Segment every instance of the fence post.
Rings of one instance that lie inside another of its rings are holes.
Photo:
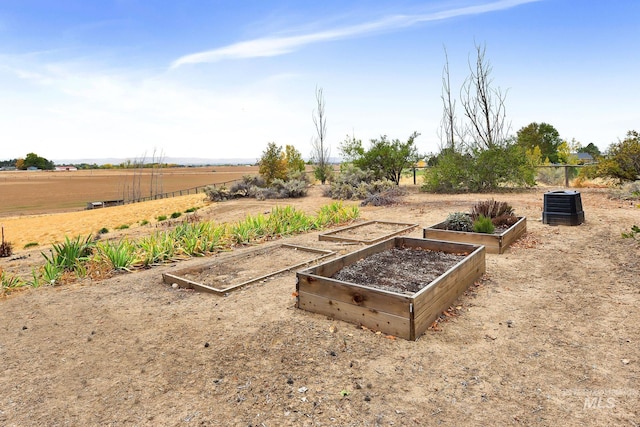
[[[568,188],[569,188],[569,166],[567,165],[564,166],[565,178],[565,187]]]

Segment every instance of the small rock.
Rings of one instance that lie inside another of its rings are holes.
[[[207,348],[211,345],[207,342],[205,342],[204,347]]]
[[[299,393],[305,393],[308,389],[309,388],[302,386],[304,387],[300,387],[298,390]]]
[[[623,359],[621,360],[624,365],[628,365],[630,362],[630,360],[628,359]]]
[[[288,378],[287,380],[287,384],[292,385],[294,384],[294,380],[292,378]]]
[[[176,283],[172,283],[172,285],[171,285],[173,289],[176,289],[180,286]]]
[[[514,322],[511,320],[507,320],[506,323],[509,328],[512,328],[514,326]]]

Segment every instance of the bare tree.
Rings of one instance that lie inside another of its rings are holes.
[[[150,190],[150,197],[153,199],[159,198],[157,197],[162,194],[163,190],[162,173],[162,169],[164,165],[164,154],[162,150],[156,158],[156,148],[154,148],[151,161],[151,167]]]
[[[500,88],[493,88],[491,75],[492,69],[489,61],[485,59],[485,47],[476,45],[476,62],[474,67],[469,63],[470,73],[462,86],[460,99],[465,115],[468,120],[462,132],[471,139],[468,143],[469,148],[478,149],[490,149],[501,145],[505,139],[510,127],[506,122],[505,101],[507,92],[502,92]]]
[[[327,130],[325,110],[325,105],[322,88],[316,87],[316,100],[317,108],[312,112],[312,117],[316,131],[316,135],[312,140],[312,159],[316,165],[314,169],[314,176],[324,184],[330,177],[331,170],[329,162],[330,152],[330,148],[326,142],[326,134]]]
[[[455,150],[455,138],[457,129],[455,108],[456,104],[454,99],[452,99],[451,92],[449,65],[447,52],[445,47],[444,51],[445,55],[445,65],[443,69],[442,84],[442,91],[441,98],[443,102],[443,115],[441,121],[441,125],[439,133],[443,148],[447,148],[451,150]]]

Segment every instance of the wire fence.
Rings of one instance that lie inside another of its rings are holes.
[[[182,196],[193,194],[204,193],[207,187],[217,188],[217,186],[222,187],[226,186],[230,184],[243,181],[240,179],[236,179],[234,180],[220,182],[197,186],[185,189],[178,190],[160,193],[150,196],[127,199],[108,200],[100,201],[88,202],[85,209],[95,209],[113,206],[145,202],[150,201]]]

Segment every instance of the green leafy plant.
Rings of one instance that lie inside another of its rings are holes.
[[[37,242],[28,242],[30,243],[26,243],[23,247],[23,249],[27,249],[32,247],[39,246],[39,243]]]
[[[637,236],[640,235],[640,227],[636,225],[633,225],[631,228],[630,232],[623,232],[622,235],[623,238],[629,238],[636,239]]]
[[[59,278],[61,277],[64,270],[61,266],[56,265],[49,261],[48,260],[42,268],[42,272],[41,275],[43,280],[48,284],[55,285]],[[34,283],[36,283],[36,279],[34,276]],[[39,280],[38,282],[37,282],[39,287]]]
[[[480,215],[473,223],[473,231],[479,233],[493,234],[495,230],[495,227],[492,222],[491,218]]]
[[[167,218],[167,216],[165,215],[160,215],[155,219],[160,222],[166,220]]]
[[[149,221],[145,219],[142,220],[138,223],[142,226],[149,224]]]
[[[87,263],[95,245],[90,235],[83,239],[78,235],[74,241],[67,237],[63,243],[53,244],[49,254],[41,253],[46,261],[42,269],[42,278],[47,282],[54,285],[65,271],[73,272],[81,276],[87,273],[85,265]]]
[[[444,225],[446,230],[449,230],[465,232],[473,232],[473,221],[470,216],[470,215],[464,212],[455,212],[448,215],[445,221]]]
[[[11,290],[19,288],[26,285],[25,281],[19,277],[15,275],[10,275],[5,272],[0,270],[0,289],[3,293],[7,290]]]
[[[109,232],[108,228],[104,227],[103,227],[97,232],[100,234],[105,234]]]
[[[174,219],[179,217],[183,214],[180,212],[174,212],[171,214],[171,218]]]
[[[135,262],[137,258],[135,247],[127,239],[122,239],[116,242],[104,241],[106,242],[100,242],[96,245],[98,256],[108,262],[114,270],[118,271],[122,270],[129,271]]]
[[[196,211],[199,209],[196,207],[192,207],[187,209],[186,208],[185,213],[191,213]]]
[[[114,228],[118,229],[116,230],[122,230],[130,228],[128,224],[122,224]]]

